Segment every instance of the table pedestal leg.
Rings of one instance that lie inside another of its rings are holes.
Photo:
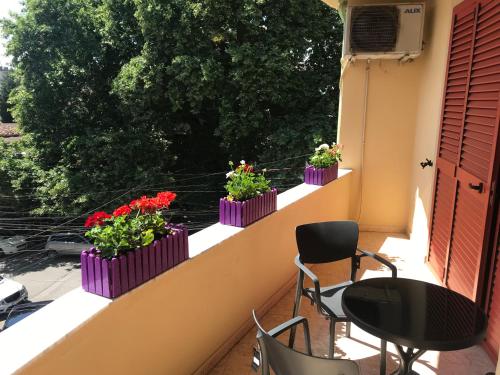
[[[383,340],[381,340],[381,349],[380,353],[381,357],[380,364],[380,375],[386,375],[386,371],[387,351],[387,341]]]
[[[421,349],[414,352],[415,348],[409,348],[405,351],[401,345],[395,345],[397,350],[400,357],[400,365],[397,371],[396,371],[390,375],[417,375],[419,374],[412,370],[412,366],[415,361],[426,351]]]

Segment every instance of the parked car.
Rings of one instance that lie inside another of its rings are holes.
[[[8,238],[0,238],[0,256],[12,254],[21,251],[25,250],[27,247],[26,237],[19,235]]]
[[[50,252],[55,252],[59,254],[68,254],[79,255],[84,250],[88,250],[92,246],[90,242],[82,235],[77,233],[60,233],[48,236],[47,242],[44,249]]]
[[[53,301],[41,301],[39,302],[33,302],[23,303],[16,306],[11,309],[4,323],[3,330],[8,328],[45,306]]]
[[[0,314],[7,312],[10,308],[20,303],[28,298],[28,293],[25,287],[20,283],[10,279],[5,278],[0,275]]]

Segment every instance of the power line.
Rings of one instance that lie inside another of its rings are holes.
[[[41,225],[34,229],[30,229],[30,231],[39,230],[38,232],[30,235],[25,239],[28,240],[38,237],[47,233],[52,233],[63,228],[72,229],[84,229],[80,226],[69,226],[67,225],[93,212],[98,210],[135,191],[153,186],[158,186],[157,184],[147,185],[141,184],[127,190],[121,194],[91,210],[86,211],[80,215],[72,217],[62,223],[55,225]],[[194,194],[207,193],[211,194],[225,192],[224,190],[181,190],[175,189],[178,183],[188,181],[223,175],[227,173],[225,170],[221,172],[214,172],[202,174],[184,174],[190,176],[186,178],[170,181],[171,189],[179,193],[190,193]],[[212,213],[215,215],[218,211],[217,208],[203,213],[194,214],[191,212],[180,210],[171,214],[183,215],[186,219],[190,216],[206,216]],[[301,158],[312,154],[306,154],[259,164],[263,166],[294,159]],[[278,168],[276,169],[269,169],[268,173],[289,171],[297,168]],[[202,229],[201,225],[206,226],[207,222],[200,222],[200,225],[193,226],[195,222],[188,220],[193,230]],[[28,230],[23,225],[9,227],[12,230]],[[124,190],[112,190],[108,191],[101,191],[101,193],[106,192],[116,192]],[[19,196],[8,196],[4,195],[4,197],[17,199]],[[96,194],[100,192],[85,192],[88,194]],[[217,202],[213,205],[209,205],[209,207],[217,207]],[[157,191],[154,189],[149,189],[146,191]],[[35,224],[29,223],[30,227]],[[207,184],[199,184],[197,186],[205,185]],[[53,220],[54,216],[49,218]],[[287,179],[285,178],[276,178],[279,179]],[[27,197],[32,195],[24,195]],[[162,188],[167,190],[167,187]],[[169,174],[171,177],[173,174]],[[284,184],[281,188],[285,186]]]
[[[168,176],[172,177],[179,176],[191,176],[183,179],[178,179],[170,182],[170,184],[175,184],[179,182],[214,176],[222,175],[227,173],[227,171],[220,171],[222,172],[200,173],[176,173],[156,174],[156,176]],[[82,195],[87,194],[110,193],[121,192],[128,191],[126,192],[137,190],[137,188],[123,188],[125,189],[109,190],[87,191],[79,193],[73,193],[65,194],[65,197]],[[258,163],[259,167],[279,163],[290,160],[306,157],[312,155],[311,153],[296,156],[278,160],[268,162]],[[39,195],[35,194],[16,194],[12,195],[0,194],[0,198],[10,198],[17,199],[25,197],[35,197]],[[267,173],[292,170],[297,168],[278,168],[267,170]],[[40,188],[33,188],[25,190],[29,191],[36,191]],[[145,187],[158,185],[147,185],[139,185]]]
[[[69,220],[61,224],[55,226],[52,228],[57,228],[61,227],[82,217],[91,213],[91,212],[99,210],[101,208],[106,206],[124,196],[128,194],[131,191],[127,191],[127,192],[120,195],[103,204],[92,210],[90,210],[86,212],[75,218]],[[45,230],[31,236],[25,239],[27,240],[35,237],[46,232],[46,230]],[[140,185],[136,186],[139,187]]]

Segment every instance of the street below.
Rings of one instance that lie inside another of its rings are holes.
[[[53,300],[63,295],[73,289],[80,286],[81,282],[80,267],[80,257],[77,255],[67,255],[49,254],[43,250],[38,251],[29,251],[7,256],[0,258],[0,275],[7,278],[14,280],[24,285],[28,292],[29,301],[35,302],[42,301]],[[0,329],[3,324],[6,314],[0,316]]]

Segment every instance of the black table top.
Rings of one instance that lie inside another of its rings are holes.
[[[369,333],[393,343],[413,348],[442,351],[462,349],[480,343],[484,337],[486,332],[486,316],[472,301],[461,295],[446,288],[420,281],[401,278],[374,278],[360,281],[348,286],[343,293],[342,306],[347,316],[358,326]]]

